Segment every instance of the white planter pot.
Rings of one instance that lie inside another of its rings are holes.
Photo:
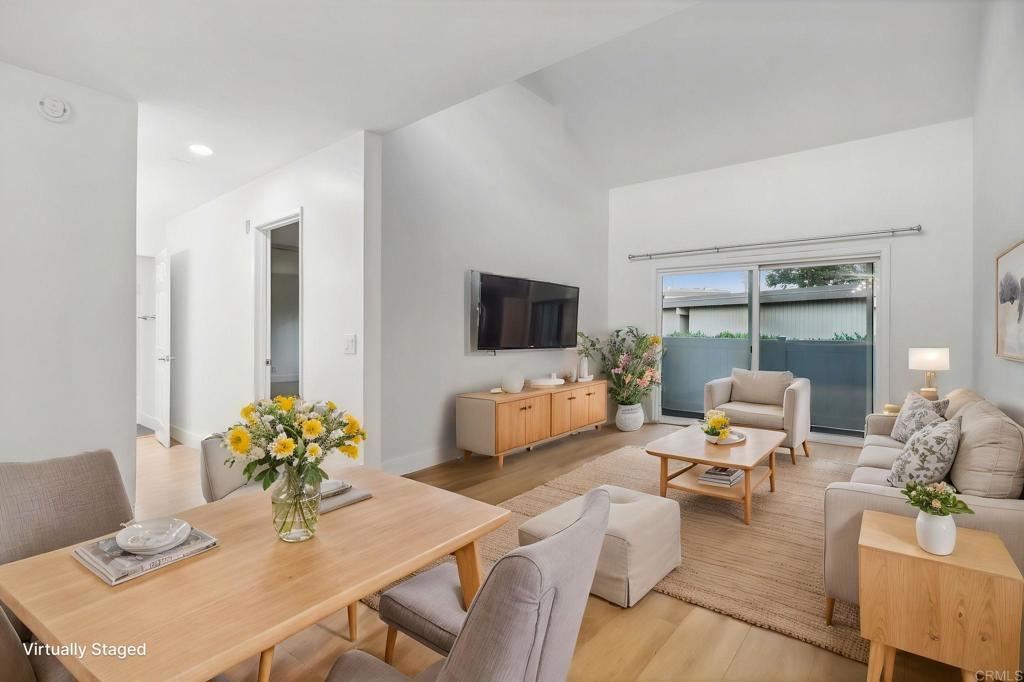
[[[512,371],[513,372],[508,372],[502,377],[501,386],[502,390],[507,393],[518,393],[522,391],[524,384],[524,378],[522,374]]]
[[[642,405],[639,404],[635,405],[618,405],[615,421],[616,427],[621,431],[635,431],[639,429],[643,426],[645,419]]]
[[[589,359],[582,355],[579,359],[578,373],[578,377],[585,377],[590,376],[589,369]]]
[[[931,554],[944,556],[952,553],[956,542],[956,526],[952,516],[940,516],[929,514],[923,511],[919,511],[916,522],[916,536],[920,547]]]

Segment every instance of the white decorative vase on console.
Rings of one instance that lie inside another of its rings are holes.
[[[946,556],[953,552],[956,541],[956,526],[952,515],[941,516],[919,511],[915,525],[917,541],[922,549],[934,555]]]
[[[642,427],[645,419],[642,405],[638,404],[634,405],[623,405],[619,404],[617,410],[615,420],[616,427],[621,431],[636,431]]]
[[[524,384],[524,378],[522,374],[514,371],[511,371],[504,374],[501,381],[501,387],[504,392],[509,393],[519,393],[522,391]]]
[[[579,364],[577,376],[582,380],[586,377],[590,376],[589,367],[589,359],[585,356],[581,356],[579,360]]]

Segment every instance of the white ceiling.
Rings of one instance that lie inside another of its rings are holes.
[[[140,224],[150,227],[359,129],[390,130],[516,79],[692,4],[686,0],[349,0],[177,0],[169,3],[123,0],[0,0],[0,60],[140,102]],[[216,150],[210,158],[193,157],[186,148],[198,141]]]
[[[972,0],[923,0],[763,1],[720,0],[698,4],[524,78],[521,82],[565,110],[567,124],[612,187],[754,160],[964,117],[972,115],[983,3]]]

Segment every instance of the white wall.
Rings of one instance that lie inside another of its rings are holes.
[[[492,355],[467,353],[466,328],[468,311],[467,272],[472,269],[572,284],[581,287],[580,330],[600,334],[606,326],[606,257],[607,193],[597,182],[566,133],[557,110],[521,86],[509,84],[393,132],[383,137],[383,423],[385,428],[383,467],[394,472],[412,471],[458,455],[454,448],[454,396],[459,392],[495,387],[507,370],[516,369],[529,378],[574,367],[577,355],[571,350],[507,352]]]
[[[254,398],[254,234],[245,234],[245,220],[250,220],[254,226],[270,222],[302,207],[304,213],[302,250],[304,283],[303,390],[308,399],[330,399],[359,416],[363,411],[363,347],[354,355],[342,354],[343,334],[363,336],[364,153],[367,135],[360,133],[298,160],[172,220],[168,225],[167,240],[172,272],[172,353],[177,359],[172,367],[171,408],[172,432],[182,442],[193,446],[204,436],[223,429],[237,419],[239,407]],[[366,424],[373,434],[376,425]]]
[[[115,453],[129,496],[134,498],[135,466],[135,304],[136,104],[0,62],[0,205],[3,211],[0,256],[0,290],[4,291],[2,332],[0,336],[0,431],[5,435],[0,459],[21,461],[63,456],[106,447]],[[72,117],[60,125],[47,121],[38,112],[37,103],[43,95],[59,95],[71,105]]]
[[[655,303],[656,269],[685,266],[694,260],[680,259],[628,262],[628,254],[870,230],[922,224],[923,235],[887,239],[891,255],[889,342],[891,372],[886,399],[897,401],[922,382],[921,373],[907,370],[908,346],[949,346],[952,370],[939,375],[940,390],[973,385],[972,280],[972,121],[965,119],[758,161],[617,188],[610,192],[609,275],[609,322],[612,328],[630,324],[651,328],[657,318]],[[879,239],[845,244],[841,248],[879,248]],[[781,258],[785,250],[774,250],[767,258]],[[727,262],[728,256],[704,258],[708,261]]]
[[[153,429],[157,424],[154,416],[155,404],[155,357],[156,321],[152,319],[144,320],[139,316],[156,314],[155,288],[155,258],[146,256],[136,256],[136,409],[136,422]]]
[[[1021,184],[1024,177],[1024,3],[994,0],[987,9],[974,121],[975,149],[974,206],[975,355],[978,389],[1024,424],[1024,363],[995,357],[994,282],[994,260],[997,255],[1024,238],[1024,192]]]

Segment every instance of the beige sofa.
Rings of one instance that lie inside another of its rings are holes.
[[[945,418],[962,417],[962,430],[959,448],[948,478],[976,514],[957,516],[957,526],[992,531],[1000,536],[1019,567],[1024,571],[1024,501],[1021,496],[1024,485],[1024,429],[993,405],[969,390],[959,389],[946,396],[951,400]],[[826,621],[830,624],[835,599],[858,604],[858,540],[863,510],[871,510],[916,517],[917,510],[907,505],[903,496],[885,480],[903,444],[889,437],[895,416],[872,414],[867,417],[864,447],[850,481],[830,484],[825,491],[824,511],[825,527],[824,582],[826,598]]]
[[[732,424],[786,432],[786,436],[781,446],[790,450],[792,464],[796,463],[796,449],[802,445],[805,456],[811,456],[808,441],[811,427],[810,412],[810,381],[805,378],[795,378],[789,371],[755,371],[737,368],[732,370],[731,376],[710,381],[704,386],[704,412],[714,409],[724,411]]]

